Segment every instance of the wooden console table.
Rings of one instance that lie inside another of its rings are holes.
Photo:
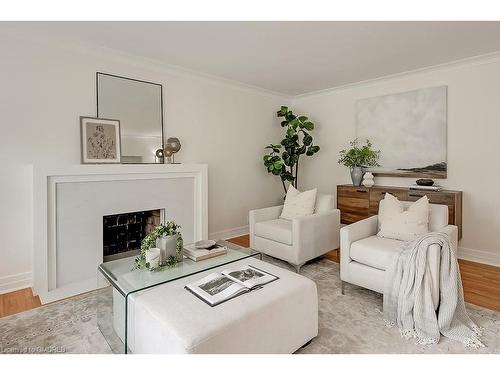
[[[337,185],[337,207],[341,212],[341,223],[346,224],[350,224],[377,214],[378,212],[379,201],[384,198],[385,193],[390,193],[400,200],[409,201],[415,201],[425,195],[429,198],[430,203],[447,205],[449,213],[449,224],[458,225],[458,234],[459,240],[462,236],[462,192],[449,190],[434,191],[414,190],[404,187],[375,186],[368,188],[361,186],[358,187],[350,185]]]

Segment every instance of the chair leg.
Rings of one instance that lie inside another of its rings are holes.
[[[292,265],[295,267],[297,275],[298,274],[300,274],[300,270],[303,265],[304,264],[299,264],[301,265]]]
[[[344,283],[345,285],[344,281],[341,280],[341,294],[344,295],[345,295],[345,290],[344,285],[345,287]]]

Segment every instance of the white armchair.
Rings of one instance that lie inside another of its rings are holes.
[[[341,291],[344,295],[344,282],[354,284],[380,293],[384,293],[385,270],[399,253],[402,241],[375,236],[379,230],[378,216],[373,216],[346,226],[340,229],[340,267]],[[458,226],[448,225],[448,207],[444,205],[430,204],[429,225],[429,230],[444,232],[449,235],[452,247],[456,253],[458,241]],[[428,259],[428,264],[432,282],[432,295],[434,307],[437,308],[439,301],[439,283],[440,249],[439,245],[433,245],[429,248]],[[407,207],[414,202],[402,202]]]
[[[277,206],[249,211],[250,247],[265,254],[286,261],[294,266],[298,272],[304,263],[339,247],[340,210],[334,208],[333,195],[318,195],[314,214],[291,220],[279,219],[283,206]]]

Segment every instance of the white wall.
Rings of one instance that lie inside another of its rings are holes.
[[[167,68],[152,62],[108,51],[65,45],[13,35],[8,31],[0,29],[0,44],[2,51],[0,65],[0,292],[30,285],[32,266],[32,163],[80,164],[80,146],[79,115],[96,115],[95,72],[102,71],[164,84],[165,136],[176,136],[182,141],[182,150],[176,156],[176,161],[209,164],[209,232],[218,237],[230,234],[232,229],[246,226],[248,209],[276,204],[283,194],[279,179],[267,174],[261,163],[264,146],[274,140],[279,140],[280,126],[275,114],[281,104],[286,104],[286,98],[250,88]]]
[[[266,174],[261,164],[262,147],[281,138],[281,129],[275,115],[276,108],[291,101],[285,97],[169,68],[150,61],[113,52],[61,44],[14,35],[2,29],[0,33],[1,58],[0,65],[0,292],[30,285],[32,266],[32,163],[80,164],[79,115],[95,115],[95,71],[103,71],[164,84],[165,122],[165,136],[178,136],[183,144],[181,152],[175,157],[177,161],[209,163],[209,232],[218,237],[245,230],[248,209],[276,204],[283,194],[279,180]],[[448,85],[448,179],[441,182],[445,187],[464,191],[463,219],[464,223],[460,254],[465,258],[500,265],[500,202],[496,194],[500,182],[498,148],[500,133],[500,61],[492,60],[415,73],[293,99],[293,109],[309,116],[316,124],[315,138],[323,150],[312,159],[306,158],[301,167],[300,188],[316,186],[321,190],[334,192],[337,184],[350,182],[348,171],[337,164],[338,153],[354,135],[354,104],[357,99],[441,85]],[[376,178],[377,184],[407,185],[414,180],[398,178]]]
[[[316,123],[315,138],[322,148],[315,161],[307,160],[301,168],[303,187],[317,186],[323,190],[336,191],[336,184],[350,183],[349,171],[337,163],[339,150],[349,146],[348,142],[355,137],[355,102],[359,99],[441,85],[448,85],[448,178],[438,182],[447,188],[463,191],[463,237],[460,243],[459,257],[492,264],[500,265],[500,200],[498,196],[500,185],[500,158],[499,154],[500,136],[500,58],[487,60],[481,60],[398,76],[393,78],[358,84],[347,87],[295,98],[292,105],[295,110],[308,116]],[[407,178],[376,178],[375,183],[382,185],[407,186],[415,180]]]

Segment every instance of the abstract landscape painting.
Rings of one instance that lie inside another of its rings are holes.
[[[372,142],[374,149],[381,149],[380,166],[369,169],[378,175],[438,178],[447,178],[447,85],[376,97],[358,100],[356,104],[356,135],[363,143],[366,138]]]

